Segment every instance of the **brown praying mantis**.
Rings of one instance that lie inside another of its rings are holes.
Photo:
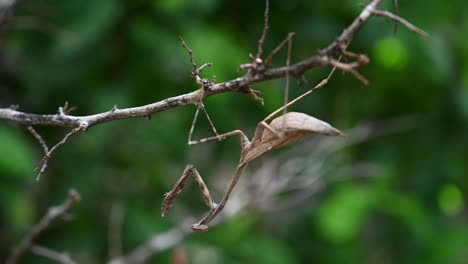
[[[240,130],[236,130],[222,134],[217,134],[212,122],[203,106],[202,102],[199,102],[192,126],[189,135],[188,145],[190,145],[202,143],[213,140],[221,141],[234,136],[239,136],[242,150],[238,164],[233,179],[223,197],[219,203],[215,203],[208,188],[196,168],[190,164],[187,165],[182,175],[170,192],[166,193],[161,209],[163,218],[167,215],[169,210],[173,205],[176,198],[180,193],[190,175],[192,175],[198,184],[202,192],[203,199],[210,210],[209,214],[196,223],[192,225],[192,229],[198,231],[208,231],[208,225],[223,209],[231,193],[249,162],[261,156],[267,152],[295,141],[307,135],[315,133],[335,136],[336,135],[345,136],[342,132],[323,121],[306,114],[297,112],[288,112],[274,119],[268,124],[267,122],[285,109],[326,84],[334,73],[335,69],[334,67],[328,76],[313,88],[278,109],[268,116],[258,124],[252,140],[248,139],[244,132]],[[195,141],[191,140],[193,130],[200,108],[204,111],[216,135]]]

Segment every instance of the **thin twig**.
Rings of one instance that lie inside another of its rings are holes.
[[[48,161],[50,158],[52,153],[60,146],[66,143],[69,137],[79,132],[84,130],[86,128],[80,127],[75,128],[73,129],[63,137],[61,141],[60,141],[49,150],[44,156],[35,169],[35,170],[39,170],[39,172],[35,180],[39,180],[41,175],[45,171],[47,167]]]
[[[108,228],[108,253],[110,258],[114,258],[122,255],[122,232],[123,224],[125,213],[125,209],[122,204],[118,202],[114,202],[111,207],[109,215]]]
[[[388,11],[374,10],[372,10],[371,13],[376,16],[381,16],[389,18],[393,20],[402,24],[410,30],[420,35],[425,37],[429,37],[429,34],[423,30],[417,27],[408,21],[403,18]]]
[[[31,228],[25,236],[17,246],[13,249],[11,254],[7,260],[5,264],[12,264],[17,263],[23,254],[30,248],[37,237],[49,227],[53,221],[59,217],[63,216],[67,211],[71,209],[74,204],[80,200],[80,196],[78,192],[72,189],[69,192],[68,198],[60,205],[49,208],[47,214],[43,216],[39,222]]]
[[[191,78],[195,80],[198,84],[202,85],[203,83],[202,79],[199,75],[204,68],[212,66],[212,63],[204,63],[202,66],[198,67],[194,59],[193,55],[193,51],[189,48],[187,44],[183,38],[179,36],[179,38],[181,41],[183,47],[187,52],[189,56],[190,63],[192,64],[193,70],[191,73]]]
[[[264,25],[262,34],[259,40],[258,41],[258,51],[256,57],[257,59],[261,59],[261,58],[263,54],[263,46],[269,27],[268,23],[269,17],[269,0],[266,0],[265,2],[264,21]]]
[[[189,54],[189,58],[192,65],[194,72],[198,68],[197,65],[194,60],[193,55],[193,51],[189,48],[184,39],[180,36],[179,37],[179,38],[181,42],[183,47],[187,52]]]
[[[183,224],[177,226],[163,233],[158,234],[153,236],[143,243],[132,250],[129,254],[110,260],[108,264],[134,264],[145,263],[151,256],[171,248],[179,243],[191,232],[188,228],[183,228],[194,220],[190,218],[188,218],[183,221]]]
[[[393,4],[395,12],[395,15],[399,16],[398,0],[393,0]],[[394,35],[396,35],[398,30],[398,21],[395,21],[394,30]]]
[[[32,126],[27,126],[28,131],[36,138],[43,149],[44,154],[47,155],[47,154],[49,151],[49,150],[45,142],[41,136],[38,133]]]
[[[54,251],[48,248],[37,245],[32,245],[30,249],[33,254],[47,258],[51,260],[53,260],[59,263],[66,264],[76,264],[67,253]]]

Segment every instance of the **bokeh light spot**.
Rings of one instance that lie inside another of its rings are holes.
[[[438,196],[438,200],[439,206],[444,213],[448,215],[452,215],[456,214],[462,210],[463,206],[463,196],[460,190],[456,185],[452,184],[447,184],[442,186],[439,192]]]

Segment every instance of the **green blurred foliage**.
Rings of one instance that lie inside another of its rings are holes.
[[[192,234],[179,245],[185,249],[190,263],[468,263],[468,221],[466,201],[468,186],[468,6],[465,0],[447,1],[400,1],[400,14],[429,33],[431,37],[423,38],[401,26],[393,37],[393,23],[384,18],[372,18],[356,35],[349,50],[370,54],[371,63],[360,71],[371,82],[367,88],[349,74],[336,74],[328,86],[297,104],[293,109],[317,116],[344,130],[369,120],[385,122],[393,118],[405,117],[410,123],[406,128],[390,127],[398,132],[367,140],[333,154],[349,163],[370,162],[379,168],[369,178],[356,180],[353,174],[344,175],[348,180],[330,182],[322,192],[298,205],[281,211],[277,215],[248,210],[203,234]],[[212,62],[213,66],[203,71],[203,76],[221,81],[237,77],[239,64],[248,62],[248,53],[254,53],[263,24],[263,1],[166,0],[138,1],[101,0],[92,2],[80,0],[21,1],[14,15],[1,31],[0,62],[0,107],[18,104],[22,110],[37,113],[53,113],[66,101],[78,108],[74,114],[85,115],[110,110],[115,104],[120,108],[142,105],[198,89],[189,76],[191,65],[177,37],[182,36],[194,52],[197,64]],[[237,140],[189,147],[186,142],[195,107],[187,106],[155,114],[150,121],[144,119],[122,120],[97,126],[72,138],[56,152],[39,182],[33,169],[40,160],[41,147],[25,128],[5,122],[0,125],[0,259],[7,255],[11,246],[52,206],[63,202],[70,187],[80,191],[83,200],[72,209],[72,221],[58,221],[40,237],[38,243],[60,251],[67,251],[81,263],[103,263],[108,257],[108,227],[110,208],[116,204],[122,205],[124,214],[122,232],[123,251],[128,252],[154,234],[168,230],[182,217],[200,214],[206,210],[194,183],[183,193],[169,218],[161,219],[159,209],[163,196],[177,179],[187,163],[195,164],[210,187],[215,185],[217,174],[232,174],[240,151]],[[291,31],[296,32],[292,51],[293,62],[309,57],[332,41],[360,11],[357,1],[272,1],[269,32],[264,49],[270,51]],[[234,93],[217,95],[206,99],[205,104],[218,130],[224,132],[240,127],[251,136],[258,121],[282,104],[284,79],[253,85],[263,93],[265,106],[244,95]],[[37,127],[49,144],[59,141],[67,130],[62,128]],[[211,128],[202,117],[194,134],[198,138],[211,134]],[[168,263],[175,251],[171,249],[152,258],[149,263]],[[309,84],[316,84],[327,72],[320,69],[306,74]],[[307,89],[291,82],[291,97],[299,95]],[[29,253],[23,263],[50,263]],[[283,49],[274,59],[274,65],[283,65],[286,53]],[[340,174],[339,169],[330,163],[327,177]],[[383,8],[392,10],[391,1],[385,1]],[[265,156],[258,164],[268,161]]]

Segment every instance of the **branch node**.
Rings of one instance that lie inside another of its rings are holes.
[[[69,191],[69,195],[70,199],[74,202],[79,202],[81,199],[81,197],[79,193],[74,189],[70,189]]]
[[[303,75],[303,73],[299,75],[298,74],[297,81],[297,82],[299,85],[308,84],[307,78],[306,80],[304,73]]]
[[[76,107],[69,107],[68,101],[65,101],[64,106],[60,106],[58,110],[58,114],[61,116],[65,116],[69,114],[78,108]]]

